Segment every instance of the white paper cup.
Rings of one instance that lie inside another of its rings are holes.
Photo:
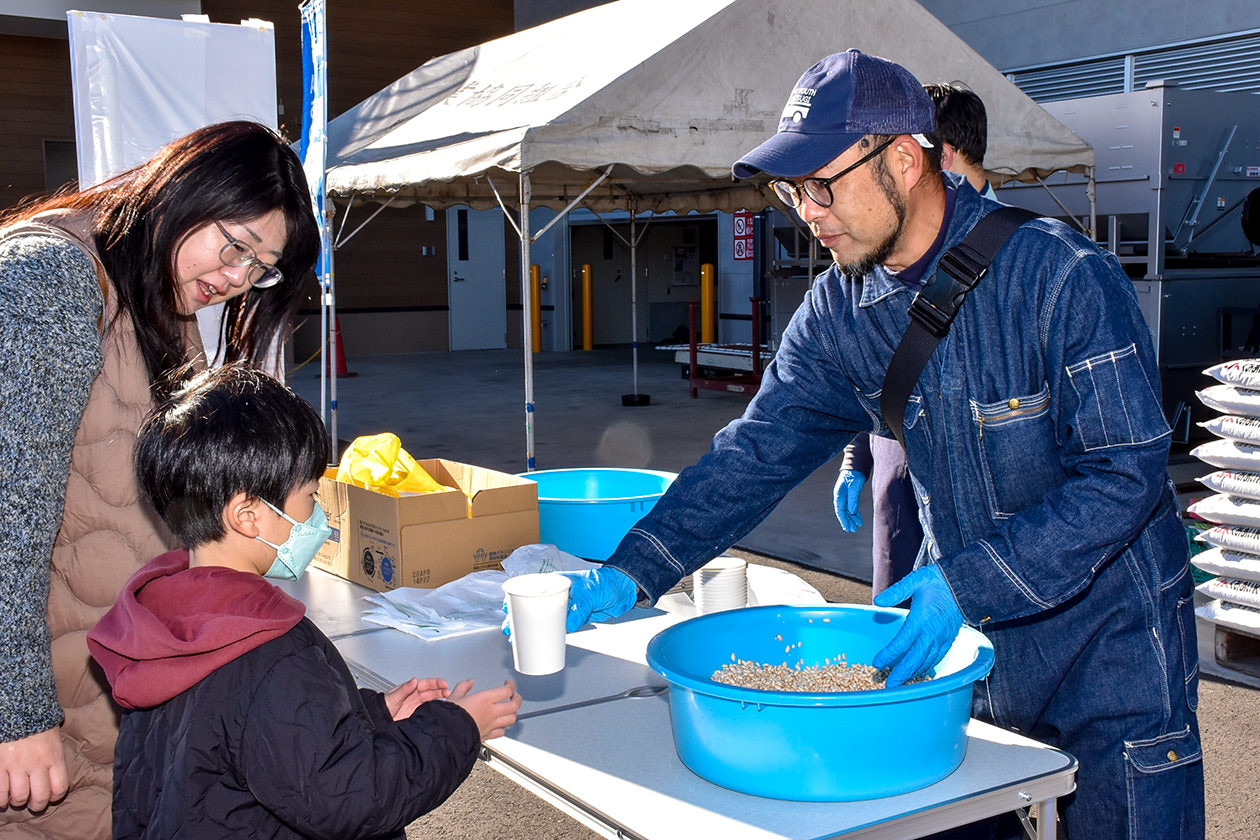
[[[566,621],[571,579],[558,573],[537,573],[511,577],[503,583],[511,629],[511,641],[515,671],[527,675],[543,675],[555,673],[564,668],[566,648]]]
[[[721,556],[704,565],[693,574],[693,597],[698,613],[706,614],[748,606],[747,590],[746,561],[737,558]]]

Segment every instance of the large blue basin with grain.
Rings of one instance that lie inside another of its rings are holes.
[[[779,799],[805,801],[850,801],[902,794],[931,784],[954,772],[965,756],[974,682],[988,675],[994,660],[992,644],[979,632],[964,626],[930,681],[888,689],[811,694],[746,688],[711,681],[711,675],[734,658],[766,665],[797,664],[814,667],[836,662],[841,653],[849,664],[868,664],[904,623],[905,610],[858,605],[833,604],[807,607],[769,606],[731,610],[686,620],[657,634],[647,646],[647,664],[668,681],[672,730],[678,757],[696,774],[716,784],[744,793]]]

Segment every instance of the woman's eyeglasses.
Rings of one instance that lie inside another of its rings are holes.
[[[246,278],[253,288],[268,288],[277,285],[285,279],[279,269],[260,260],[255,250],[247,244],[233,237],[217,220],[215,224],[227,242],[220,250],[219,257],[224,266],[235,267],[250,266]]]

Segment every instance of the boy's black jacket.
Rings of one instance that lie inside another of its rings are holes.
[[[346,665],[330,641],[305,617],[288,630],[214,668],[192,686],[156,706],[125,711],[115,752],[114,779],[114,838],[403,838],[405,825],[444,801],[472,769],[480,735],[471,717],[461,707],[442,701],[424,702],[408,720],[392,721],[381,693],[358,689]],[[149,604],[185,638],[197,624],[186,619],[203,607],[195,585],[186,589],[166,585],[161,604]],[[93,633],[97,644],[115,649],[125,646],[133,659],[143,645],[127,641],[117,628],[102,638],[100,626]],[[243,584],[275,588],[258,576],[242,575]],[[174,638],[153,646],[167,656]],[[167,585],[181,574],[176,562]]]

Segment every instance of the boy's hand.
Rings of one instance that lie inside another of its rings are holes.
[[[483,741],[504,735],[507,727],[515,723],[517,714],[523,699],[515,693],[515,683],[506,679],[503,686],[469,694],[474,681],[466,680],[457,684],[447,699],[461,706],[472,716],[478,727]]]
[[[0,808],[26,808],[33,812],[43,811],[49,803],[62,799],[68,790],[68,778],[58,726],[15,741],[0,743]]]
[[[414,677],[384,694],[385,701],[393,720],[397,721],[409,718],[419,705],[434,699],[446,699],[450,694],[448,684],[445,680],[438,678],[421,679]]]

